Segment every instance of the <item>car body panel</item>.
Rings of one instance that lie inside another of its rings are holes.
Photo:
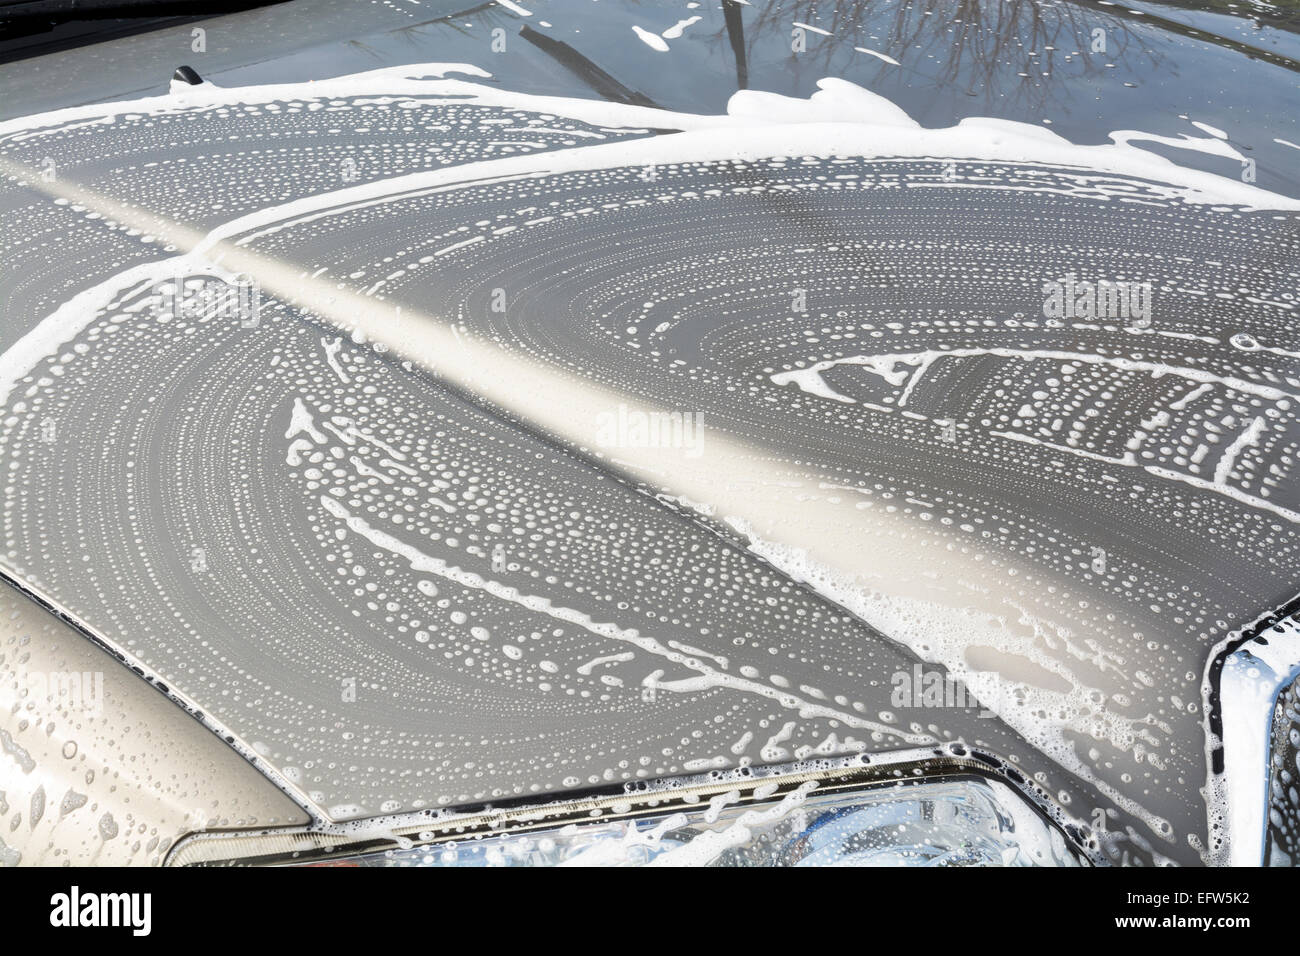
[[[36,592],[205,719],[322,825],[510,800],[548,799],[691,773],[965,742],[1016,769],[1119,862],[1221,862],[1226,840],[1214,816],[1207,666],[1216,648],[1296,595],[1298,193],[1278,106],[1295,87],[1286,31],[1263,33],[1258,114],[1176,120],[1101,108],[1058,136],[1032,114],[1051,99],[958,112],[965,67],[925,106],[848,25],[801,27],[812,14],[779,5],[745,13],[742,45],[719,9],[668,58],[685,73],[613,65],[565,20],[566,52],[529,39],[508,9],[438,22],[439,61],[312,76],[330,42],[267,67],[217,49],[229,78],[93,104],[72,88],[66,108],[2,123],[7,317],[3,330],[5,574]],[[1089,36],[1094,22],[1204,63],[1248,59],[1235,38],[1185,51],[1186,33],[1072,5],[1052,35]],[[1081,283],[1148,285],[1122,316],[1084,313]],[[582,20],[636,63],[647,54],[626,8]],[[1070,60],[1056,92],[1127,88]],[[1166,73],[1115,54],[1124,75],[1154,76],[1160,108],[1182,95]],[[702,79],[738,74],[753,88],[725,99]],[[293,6],[228,18],[236,34]],[[1019,4],[1004,40],[1041,25]],[[501,22],[517,58],[485,55]],[[224,309],[239,274],[256,296]],[[1101,144],[1117,111],[1134,126]],[[792,29],[815,47],[807,60],[789,46]]]

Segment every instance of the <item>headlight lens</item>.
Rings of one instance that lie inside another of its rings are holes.
[[[688,809],[603,822],[577,823],[561,827],[371,851],[330,861],[334,865],[405,867],[705,865],[709,866],[970,866],[1081,865],[1082,859],[1048,821],[1020,795],[1001,782],[973,776],[901,783],[880,788],[819,793],[815,781],[805,782],[768,793],[761,786],[742,797],[740,790],[727,791]]]

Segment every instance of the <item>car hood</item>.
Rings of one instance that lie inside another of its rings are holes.
[[[675,776],[917,748],[973,747],[1098,838],[1111,859],[1185,863],[1216,859],[1212,661],[1297,592],[1297,216],[1294,115],[1267,106],[1294,93],[1293,35],[1272,27],[1249,47],[1217,13],[1160,7],[1149,20],[1079,4],[1041,15],[1011,2],[977,36],[1081,44],[1100,28],[1113,45],[1100,63],[1077,50],[1030,85],[999,73],[1000,55],[983,53],[984,85],[1012,84],[1028,101],[978,112],[957,98],[980,84],[973,66],[935,74],[925,44],[976,47],[861,11],[842,23],[785,7],[701,10],[675,24],[608,2],[576,21],[556,9],[545,25],[507,5],[419,26],[439,60],[321,73],[326,38],[271,66],[239,67],[104,102],[73,101],[0,124],[7,298],[0,380],[6,576],[83,626],[203,719],[326,822],[575,793]],[[1224,102],[1176,117],[1183,92],[1158,55],[1195,65],[1249,64],[1261,107],[1246,117]],[[1123,97],[1140,76],[1162,109],[1080,109],[1082,89]],[[221,20],[242,37],[292,4]],[[375,31],[383,52],[411,29]]]

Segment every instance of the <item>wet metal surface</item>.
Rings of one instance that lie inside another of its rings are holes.
[[[1206,811],[1205,660],[1218,641],[1296,594],[1300,360],[1294,45],[1285,28],[1264,25],[1251,39],[1269,58],[1205,37],[1209,13],[1170,9],[1165,24],[1094,5],[944,4],[654,8],[605,2],[589,10],[486,11],[376,32],[364,56],[325,39],[279,61],[194,68],[217,83],[147,100],[2,125],[5,430],[0,435],[6,572],[30,582],[261,755],[290,793],[333,820],[588,788],[683,773],[963,740],[1012,762],[1122,862],[1212,860],[1221,848]],[[1190,81],[1221,60],[1251,77],[1207,101]],[[524,20],[573,52],[519,35]]]

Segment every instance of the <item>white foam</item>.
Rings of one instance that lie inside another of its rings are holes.
[[[855,47],[854,49],[858,52],[870,55],[879,59],[889,64],[896,66],[900,65],[899,61],[888,55],[865,47]]]
[[[637,36],[648,46],[655,51],[665,53],[669,51],[669,47],[666,41],[660,36],[637,25],[633,25],[632,29]]]

